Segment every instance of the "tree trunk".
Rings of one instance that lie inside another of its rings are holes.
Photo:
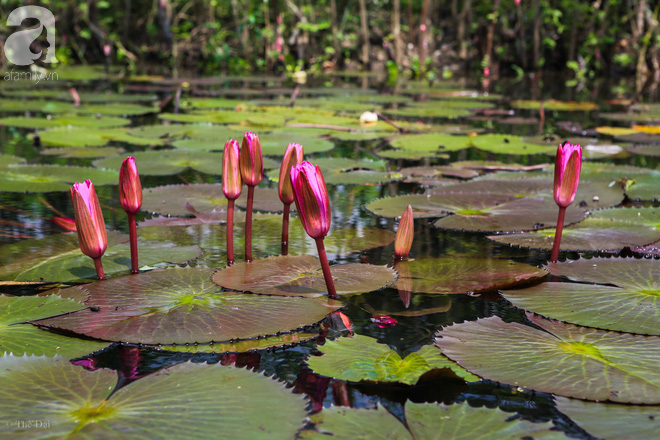
[[[396,65],[399,70],[401,65],[402,59],[402,43],[400,35],[400,0],[394,0],[393,3],[392,26],[392,30],[394,38],[395,60]]]
[[[333,46],[335,53],[333,58],[335,65],[339,61],[341,54],[341,49],[338,37],[338,33],[337,14],[337,9],[336,0],[330,0],[331,16],[331,27],[333,39]]]
[[[534,6],[535,16],[534,20],[533,41],[533,68],[538,71],[540,67],[541,50],[540,46],[541,42],[541,37],[540,33],[541,21],[540,0],[534,0]]]
[[[361,29],[362,47],[362,53],[361,60],[365,69],[369,69],[369,36],[368,31],[366,1],[364,0],[359,0],[360,16]]]
[[[459,16],[457,34],[459,45],[459,58],[464,61],[468,59],[469,35],[469,20],[471,5],[471,0],[465,0],[463,4],[463,8]]]
[[[423,0],[422,10],[420,16],[420,23],[419,46],[420,77],[425,73],[427,42],[427,36],[430,30],[430,27],[428,23],[428,13],[430,6],[430,0]]]
[[[491,21],[488,28],[487,34],[486,47],[486,51],[485,55],[487,59],[486,60],[485,68],[489,74],[484,76],[489,76],[492,69],[493,64],[492,60],[493,42],[495,26],[496,26],[498,18],[498,13],[500,2],[500,0],[495,0],[493,5],[493,9]]]

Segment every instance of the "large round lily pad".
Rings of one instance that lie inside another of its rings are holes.
[[[527,317],[537,328],[518,323],[506,323],[497,316],[450,326],[438,332],[436,342],[445,355],[457,362],[469,371],[482,377],[507,384],[559,395],[589,400],[652,404],[660,404],[660,372],[656,367],[660,359],[660,337],[634,335],[582,327],[544,319],[528,313]]]
[[[0,191],[13,192],[41,192],[68,191],[74,182],[80,182],[87,179],[92,180],[95,186],[114,184],[118,183],[118,172],[106,170],[97,170],[86,167],[50,165],[14,165],[3,169],[0,175]]]
[[[73,158],[78,159],[97,158],[117,155],[125,153],[122,148],[114,147],[83,147],[79,148],[48,148],[40,151],[42,155],[53,156],[57,156],[60,158]]]
[[[88,340],[76,339],[45,331],[25,322],[76,311],[84,309],[86,306],[74,300],[66,299],[56,295],[21,297],[11,297],[0,295],[0,353],[12,353],[16,355],[40,355],[53,356],[57,354],[69,358],[79,357],[104,348],[107,344]]]
[[[409,401],[405,407],[405,418],[408,429],[394,416],[379,406],[375,410],[338,407],[323,408],[323,411],[310,417],[316,431],[301,431],[301,439],[324,439],[329,437],[339,440],[368,439],[381,440],[387,439],[418,440],[515,440],[530,438],[541,440],[561,440],[566,438],[562,432],[549,430],[553,427],[550,422],[544,423],[533,423],[521,419],[510,421],[512,415],[498,409],[474,408],[465,403],[449,405],[430,403],[415,404]]]
[[[579,426],[593,436],[606,440],[646,440],[654,438],[660,438],[660,420],[658,420],[658,408],[653,406],[623,405],[616,404],[596,403],[561,397],[556,397],[556,408],[570,418]]]
[[[232,367],[187,362],[161,371],[131,383],[111,395],[117,381],[117,375],[113,370],[101,369],[91,372],[71,364],[62,358],[4,356],[0,358],[0,411],[7,422],[3,427],[0,438],[89,438],[102,439],[187,438],[194,439],[213,438],[219,434],[234,439],[291,439],[300,428],[305,417],[305,400],[299,395],[293,394],[281,384],[258,373]],[[40,426],[23,424],[28,413],[31,422],[40,421]]]
[[[457,376],[469,382],[479,381],[479,378],[469,373],[441,354],[440,350],[433,346],[424,346],[419,350],[409,354],[402,359],[398,353],[384,344],[379,344],[375,338],[355,334],[349,338],[340,338],[336,340],[327,340],[323,346],[318,346],[323,356],[312,356],[308,358],[307,363],[311,369],[318,374],[352,382],[366,381],[381,382],[399,382],[410,385],[416,383],[421,376],[432,369],[448,368]]]
[[[40,326],[70,331],[103,340],[148,344],[185,344],[219,342],[237,339],[255,338],[293,330],[317,323],[337,307],[311,298],[286,298],[271,296],[218,292],[218,287],[211,282],[212,269],[201,267],[189,268],[177,268],[123,277],[73,288],[83,290],[90,296],[85,303],[89,308],[76,313],[34,322]]]
[[[270,295],[314,297],[328,293],[323,276],[319,260],[315,257],[308,255],[299,255],[295,256],[279,256],[260,259],[250,263],[237,263],[213,274],[213,281],[220,286],[233,290]],[[337,293],[341,295],[374,291],[392,284],[396,279],[396,272],[392,269],[382,266],[355,264],[348,264],[330,266]]]
[[[133,153],[140,175],[168,175],[177,174],[189,168],[209,174],[220,175],[222,171],[222,154],[209,152],[178,150],[160,150],[158,151],[137,152]],[[98,168],[118,170],[121,166],[124,156],[111,156],[96,161],[92,164]]]
[[[536,144],[518,136],[497,134],[483,134],[475,136],[469,138],[473,146],[481,150],[499,154],[512,154],[519,155],[542,154],[551,151],[556,151],[557,146],[550,147]]]
[[[555,275],[565,276],[574,280],[601,284],[545,283],[526,289],[501,292],[504,297],[520,308],[555,319],[585,326],[644,334],[660,335],[660,309],[657,304],[660,293],[660,262],[652,259],[614,258],[593,258],[549,264],[548,269]]]
[[[0,257],[3,263],[0,267],[0,278],[21,281],[32,281],[41,280],[66,282],[96,279],[96,273],[92,259],[84,255],[79,249],[77,234],[58,234],[39,239],[25,240],[0,247]],[[149,266],[165,262],[174,263],[182,263],[200,257],[201,251],[196,245],[176,247],[169,242],[138,242],[139,262],[141,266]],[[128,272],[131,266],[130,259],[130,247],[128,243],[128,236],[112,231],[108,231],[108,247],[102,259],[105,274],[109,277]]]
[[[399,135],[392,138],[389,142],[395,148],[418,152],[431,152],[438,153],[454,151],[468,148],[470,145],[470,138],[466,136],[457,136],[441,133],[420,134],[422,135],[411,134]]]
[[[452,212],[467,215],[485,215],[484,209],[495,206],[513,200],[513,196],[504,194],[476,193],[445,193],[438,195],[409,195],[378,199],[366,204],[366,209],[376,215],[391,218],[398,218],[408,205],[412,205],[414,218],[432,218],[443,217]]]
[[[8,126],[33,129],[51,128],[65,126],[71,126],[93,128],[99,129],[104,128],[121,127],[130,124],[130,120],[125,118],[111,117],[79,116],[77,115],[70,115],[66,116],[58,116],[49,118],[10,117],[0,119],[0,124],[4,126]]]
[[[334,148],[334,144],[327,139],[313,137],[311,136],[304,136],[297,133],[278,132],[276,133],[259,134],[263,155],[283,156],[289,143],[294,142],[301,144],[303,146],[305,154],[309,154],[329,151]]]
[[[439,258],[422,258],[410,261],[408,265],[410,273],[402,274],[394,287],[421,293],[442,294],[469,293],[504,288],[526,283],[547,276],[547,271],[527,264],[506,260],[478,258],[441,257]]]
[[[237,341],[223,342],[208,344],[162,345],[148,347],[159,351],[185,353],[244,353],[277,348],[292,346],[312,340],[319,337],[319,333],[314,333],[302,331],[288,333],[256,339],[245,339]]]

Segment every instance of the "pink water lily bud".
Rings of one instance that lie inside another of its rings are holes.
[[[413,211],[411,205],[408,206],[400,218],[395,241],[395,256],[400,259],[406,258],[410,251],[412,245],[414,233],[414,222]]]
[[[64,217],[59,217],[55,216],[51,218],[51,221],[60,227],[69,231],[75,232],[76,230],[75,220],[70,218]]]
[[[139,210],[141,206],[143,196],[141,182],[138,173],[134,157],[130,156],[123,161],[120,169],[119,182],[119,192],[120,204],[124,211],[130,214],[136,214]]]
[[[107,247],[107,234],[100,204],[93,185],[89,179],[82,183],[74,183],[71,190],[76,227],[81,251],[86,255],[92,258],[100,258],[104,253]]]
[[[239,159],[240,151],[239,146],[236,140],[232,139],[226,142],[223,157],[223,167],[222,171],[223,175],[223,193],[227,199],[234,200],[240,196],[242,189],[243,182],[239,165]]]
[[[293,203],[294,199],[294,193],[290,175],[292,167],[303,162],[303,146],[297,143],[290,143],[287,148],[282,163],[279,178],[279,183],[278,190],[280,199],[283,203],[288,204]]]
[[[239,163],[241,176],[246,185],[251,186],[255,186],[259,184],[263,177],[263,160],[261,147],[259,137],[255,133],[247,132],[244,136],[241,147]]]
[[[305,230],[310,237],[315,239],[325,237],[329,231],[331,220],[331,215],[329,199],[324,179],[320,167],[312,165],[309,161],[305,161],[291,168],[291,179],[294,191],[296,207],[303,226]]]
[[[574,200],[579,182],[582,159],[582,149],[579,144],[573,145],[567,142],[563,146],[559,145],[557,152],[555,163],[554,184],[554,198],[558,206],[564,208],[568,207]]]

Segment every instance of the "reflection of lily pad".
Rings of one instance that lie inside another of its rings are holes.
[[[476,292],[511,287],[542,278],[546,275],[547,271],[527,264],[506,260],[479,258],[440,257],[442,258],[422,258],[409,261],[410,274],[400,274],[401,278],[396,282],[395,287],[421,293],[444,294]]]
[[[555,321],[549,321],[528,313],[527,317],[537,328],[518,323],[506,323],[498,317],[492,317],[446,327],[437,334],[436,344],[442,349],[443,353],[471,372],[487,379],[549,393],[589,400],[653,404],[660,404],[660,371],[655,367],[660,360],[660,337],[650,336],[640,336],[576,326]]]
[[[26,240],[0,247],[0,254],[3,264],[0,268],[1,279],[22,280],[42,280],[66,282],[96,279],[96,273],[92,259],[84,255],[79,250],[77,235],[59,234],[40,239]],[[152,265],[164,262],[181,263],[197,258],[200,254],[200,250],[197,246],[173,247],[169,242],[139,242],[139,264],[144,265]],[[125,235],[109,231],[108,236],[108,247],[102,259],[105,274],[109,277],[130,271],[130,248]]]
[[[227,293],[218,292],[218,287],[211,282],[212,269],[198,267],[194,268],[177,268],[117,278],[100,283],[95,283],[73,288],[85,291],[90,297],[85,303],[96,310],[86,309],[79,312],[35,322],[37,325],[69,331],[104,340],[148,344],[187,344],[253,338],[289,331],[315,324],[336,308],[313,299]]]
[[[222,154],[209,152],[178,150],[159,150],[155,151],[137,152],[133,153],[140,175],[168,175],[177,174],[189,168],[209,174],[219,175],[222,171]],[[94,166],[99,168],[119,170],[125,157],[123,156],[115,156],[101,159],[94,162]]]
[[[356,334],[349,338],[340,338],[334,341],[328,340],[319,349],[324,356],[312,356],[307,360],[307,364],[315,373],[325,376],[353,382],[365,381],[384,382],[399,382],[411,385],[417,382],[424,373],[436,368],[448,368],[459,377],[470,382],[481,380],[469,373],[441,354],[440,350],[432,346],[424,346],[419,350],[409,354],[402,359],[396,352],[384,344],[380,344],[373,338]]]
[[[549,269],[553,275],[566,276],[573,280],[600,283],[609,285],[570,283],[545,283],[526,289],[501,292],[504,296],[516,306],[551,318],[585,326],[643,334],[660,335],[657,300],[660,295],[660,264],[654,260],[644,260],[617,258],[595,258],[549,264]]]
[[[260,374],[243,369],[198,363],[183,363],[140,379],[127,385],[111,395],[117,383],[117,375],[113,370],[101,369],[90,372],[71,364],[62,358],[4,356],[0,360],[0,411],[7,421],[2,430],[8,438],[34,438],[38,436],[57,438],[115,438],[132,439],[155,438],[213,438],[219,433],[231,439],[278,439],[293,438],[305,418],[305,400],[299,395],[293,394],[281,384]],[[26,413],[34,418],[31,424],[16,422],[24,420]]]
[[[588,402],[580,400],[556,397],[556,408],[570,418],[579,426],[593,436],[607,440],[646,440],[654,438],[660,438],[660,423],[658,419],[658,408],[651,406],[624,405]]]
[[[327,291],[319,260],[311,255],[300,255],[296,256],[282,256],[260,259],[250,263],[237,263],[213,274],[213,281],[220,286],[235,290],[270,295],[315,297],[325,294]],[[396,279],[396,272],[388,267],[354,263],[331,266],[331,271],[338,294],[347,294],[368,292],[380,289],[393,283]]]
[[[82,356],[104,348],[108,344],[79,339],[75,339],[44,331],[30,324],[21,324],[29,321],[81,310],[86,307],[81,303],[55,295],[24,297],[8,297],[0,294],[0,353],[12,353],[18,355],[42,355],[53,356],[57,354],[70,358]]]
[[[114,171],[97,170],[86,167],[51,165],[18,165],[5,168],[0,175],[0,191],[15,192],[39,192],[68,191],[74,182],[80,182],[88,179],[92,180],[95,186],[114,184],[118,181],[118,173]]]

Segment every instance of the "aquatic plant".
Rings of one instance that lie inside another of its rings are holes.
[[[71,194],[80,249],[86,255],[93,259],[98,278],[101,280],[105,279],[101,258],[107,247],[107,234],[103,217],[99,201],[94,188],[93,184],[89,179],[82,183],[75,183],[71,188]]]
[[[553,247],[550,261],[556,262],[558,257],[564,220],[566,209],[573,201],[579,184],[582,158],[582,149],[579,144],[574,145],[567,142],[563,145],[559,145],[555,161],[554,184],[554,197],[555,201],[559,207],[559,211]]]
[[[225,145],[223,160],[223,168],[222,172],[223,178],[223,192],[228,201],[226,238],[227,244],[227,264],[230,265],[234,263],[233,230],[234,204],[236,199],[241,195],[243,183],[239,166],[239,156],[240,152],[238,144],[234,139],[230,139]]]
[[[136,222],[136,213],[140,210],[142,203],[142,186],[135,162],[135,158],[129,155],[123,162],[120,169],[119,180],[119,192],[120,204],[128,216],[131,257],[131,269],[132,273],[139,273]]]
[[[252,261],[252,222],[254,191],[255,186],[259,184],[263,177],[263,160],[260,141],[258,135],[248,131],[244,136],[241,147],[239,161],[239,166],[242,178],[245,183],[248,187],[248,200],[246,210],[245,254],[245,261]]]
[[[412,246],[414,231],[414,222],[412,206],[408,205],[400,219],[395,242],[395,255],[398,260],[406,259]]]
[[[278,193],[280,199],[284,205],[283,210],[282,237],[282,255],[288,255],[289,228],[289,216],[290,206],[294,201],[294,192],[290,176],[292,167],[303,162],[303,146],[297,143],[289,143],[284,156],[281,166],[279,178]]]

